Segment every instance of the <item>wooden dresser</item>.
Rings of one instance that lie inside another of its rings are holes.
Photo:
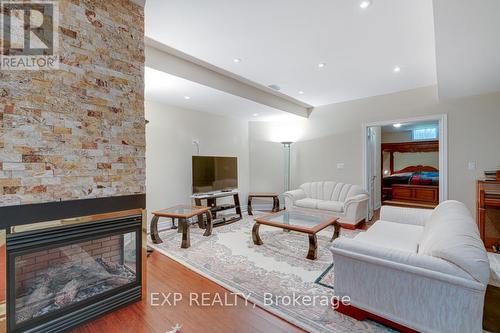
[[[483,241],[488,251],[492,251],[492,245],[496,243],[500,244],[500,180],[487,180],[489,181],[481,180],[477,180],[477,212],[476,216],[481,238]]]

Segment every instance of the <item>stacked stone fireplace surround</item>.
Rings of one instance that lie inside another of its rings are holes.
[[[108,1],[60,0],[59,5],[59,44],[60,64],[58,70],[36,71],[10,71],[0,70],[0,206],[134,194],[145,192],[145,130],[144,107],[144,12],[142,7],[129,0],[118,0]]]
[[[140,195],[145,194],[145,129],[144,106],[144,8],[130,0],[59,0],[59,66],[58,70],[34,71],[0,71],[0,209],[31,204],[48,204],[60,201]],[[19,293],[32,287],[39,273],[64,263],[83,264],[87,261],[103,260],[107,263],[123,263],[123,249],[119,236],[106,236],[101,238],[29,254],[17,258],[26,262],[18,273],[15,288]],[[6,255],[5,235],[9,233],[10,222],[0,213],[0,263],[0,309],[0,332],[8,331],[5,318],[6,273],[5,259]]]

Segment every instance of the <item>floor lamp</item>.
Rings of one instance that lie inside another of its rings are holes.
[[[294,142],[287,141],[285,142],[280,142],[283,144],[284,152],[284,192],[286,192],[290,190],[290,152],[291,144]]]

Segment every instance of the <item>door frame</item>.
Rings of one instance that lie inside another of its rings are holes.
[[[368,161],[367,155],[368,151],[367,147],[368,143],[368,128],[376,126],[385,126],[400,123],[426,121],[438,121],[439,125],[439,203],[448,199],[448,147],[447,140],[448,136],[447,119],[447,114],[436,114],[432,115],[428,115],[424,116],[400,119],[371,122],[362,124],[362,139],[363,147],[362,151],[363,171],[363,187],[369,192],[368,173],[367,165]]]
[[[378,126],[372,126],[365,128],[367,129],[366,146],[367,150],[366,153],[366,161],[365,165],[367,166],[370,164],[371,167],[366,169],[366,174],[367,182],[366,189],[370,196],[368,207],[368,217],[371,221],[374,211],[380,208],[376,203],[375,197],[376,193],[375,188],[370,188],[370,184],[372,184],[374,178],[377,178],[375,171],[377,169],[375,166],[377,158],[376,156],[377,148],[374,143],[374,132],[373,128],[382,128]]]

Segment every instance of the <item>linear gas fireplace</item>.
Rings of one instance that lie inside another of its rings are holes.
[[[62,332],[113,310],[141,299],[145,284],[145,256],[144,241],[145,221],[143,209],[131,209],[13,226],[7,228],[5,235],[5,244],[1,245],[0,263],[6,263],[0,270],[5,269],[6,285],[4,299],[6,296],[4,328],[7,332]]]

